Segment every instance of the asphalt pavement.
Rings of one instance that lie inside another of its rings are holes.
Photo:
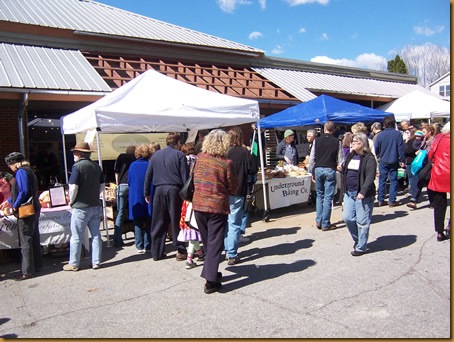
[[[127,233],[126,245],[123,249],[109,248],[104,240],[102,269],[89,269],[90,259],[83,259],[79,272],[64,272],[61,267],[68,261],[66,256],[45,255],[43,271],[34,278],[19,282],[12,280],[19,272],[19,265],[16,259],[0,263],[0,338],[39,338],[451,338],[451,283],[450,240],[437,242],[433,226],[433,212],[425,199],[416,211],[403,206],[393,207],[375,207],[370,232],[368,253],[359,257],[351,256],[353,242],[342,220],[342,208],[338,205],[333,208],[332,221],[339,228],[325,232],[315,228],[315,208],[305,203],[271,211],[268,222],[262,221],[260,216],[254,217],[247,233],[251,241],[240,246],[241,263],[229,267],[224,260],[220,265],[224,285],[221,292],[207,295],[203,290],[204,281],[200,276],[201,266],[187,270],[184,262],[176,262],[173,247],[168,243],[168,259],[153,261],[149,254],[138,255],[134,246],[133,233]],[[406,201],[406,194],[397,198]]]

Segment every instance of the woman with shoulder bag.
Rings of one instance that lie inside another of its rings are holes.
[[[11,195],[12,210],[17,219],[22,258],[21,265],[21,275],[16,278],[16,280],[24,280],[33,277],[41,266],[41,251],[39,229],[38,223],[41,206],[39,202],[37,194],[38,190],[38,182],[36,176],[30,167],[30,163],[26,161],[24,155],[18,152],[11,152],[5,159],[6,164],[15,174],[15,181],[12,186]],[[34,204],[30,216],[20,217],[19,208],[23,205],[30,202]]]
[[[432,198],[434,209],[434,222],[435,230],[437,233],[437,241],[443,241],[450,238],[450,227],[446,229],[446,235],[444,231],[444,224],[447,206],[447,194],[450,190],[450,122],[448,122],[442,129],[441,133],[436,136],[430,151],[428,159],[432,161],[431,177],[428,186],[428,191]]]

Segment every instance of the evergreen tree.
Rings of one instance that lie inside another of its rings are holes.
[[[391,72],[406,74],[408,74],[408,70],[406,65],[404,61],[401,59],[399,55],[396,55],[395,59],[388,61],[388,71]]]

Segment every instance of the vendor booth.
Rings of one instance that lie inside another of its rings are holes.
[[[391,102],[377,108],[379,109],[393,112],[397,117],[406,116],[405,118],[414,119],[423,119],[430,120],[436,117],[443,117],[450,118],[450,102],[444,100],[437,95],[429,91],[425,92],[419,90],[415,90]]]
[[[70,239],[70,232],[71,210],[70,206],[59,206],[61,207],[49,208],[42,208],[39,219],[40,242],[42,246],[59,245],[68,243]],[[16,216],[11,215],[9,216],[0,217],[0,249],[10,249],[19,248],[18,229]],[[89,251],[88,236],[88,232],[87,230],[83,243],[84,247]]]
[[[205,90],[177,80],[150,69],[101,99],[73,113],[61,118],[61,127],[63,143],[65,135],[85,132],[93,134],[91,138],[86,137],[86,141],[91,143],[94,136],[99,137],[99,134],[120,133],[168,132],[187,132],[191,135],[202,129],[209,129],[240,125],[247,123],[257,122],[259,127],[260,115],[258,101],[238,98]],[[98,159],[101,166],[102,157],[98,139]],[[263,144],[259,136],[259,145]],[[261,163],[263,166],[263,160],[261,155]]]
[[[265,129],[267,128],[284,129],[291,128],[320,126],[328,121],[332,121],[337,124],[353,124],[360,121],[365,123],[378,121],[382,122],[385,116],[394,114],[340,100],[326,95],[322,95],[316,98],[289,108],[269,116],[260,120],[260,127]],[[256,205],[260,208],[266,204],[272,209],[288,206],[293,204],[309,202],[310,193],[315,191],[315,184],[311,181],[312,175],[305,172],[306,163],[300,163],[299,165],[288,168],[281,173],[272,173],[270,179],[266,179],[266,186],[258,186],[257,194],[264,193],[269,200],[269,203],[262,203],[259,199]],[[341,174],[337,171],[336,175],[337,183],[336,194],[339,190]]]

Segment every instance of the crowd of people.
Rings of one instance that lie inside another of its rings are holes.
[[[256,159],[243,142],[243,131],[238,127],[232,127],[227,131],[220,129],[200,132],[198,143],[182,143],[180,133],[168,133],[165,149],[155,143],[129,147],[117,158],[114,168],[117,187],[117,211],[114,228],[114,247],[123,248],[122,231],[126,217],[133,222],[135,248],[139,254],[150,253],[153,260],[158,261],[167,258],[166,239],[170,238],[178,261],[184,261],[187,269],[197,267],[196,259],[203,262],[201,277],[205,279],[204,291],[208,294],[218,291],[222,286],[222,275],[218,269],[223,251],[230,266],[241,262],[238,251],[247,218],[246,199],[258,171]],[[398,130],[393,116],[386,116],[382,123],[374,122],[369,131],[364,123],[358,122],[339,136],[334,122],[326,122],[319,137],[314,129],[307,132],[308,151],[308,168],[316,188],[316,227],[324,232],[337,228],[330,220],[336,186],[336,173],[340,173],[343,215],[343,219],[354,242],[352,256],[360,256],[367,252],[367,244],[374,205],[394,207],[402,204],[397,199],[399,169],[406,168],[409,198],[407,206],[416,211],[423,187],[427,187],[430,206],[434,209],[434,228],[439,242],[450,238],[450,221],[445,228],[447,194],[450,190],[450,123],[445,124],[442,129],[426,122],[414,128],[408,121],[402,121]],[[104,190],[105,178],[99,165],[90,159],[91,149],[88,143],[82,142],[73,147],[74,161],[69,182],[69,204],[72,209],[69,262],[62,269],[66,271],[78,271],[80,266],[82,239],[88,227],[91,234],[91,267],[96,270],[101,267],[102,241],[99,228],[102,209],[100,197]],[[38,221],[40,210],[36,177],[22,153],[13,152],[4,159],[14,175],[5,172],[0,179],[4,195],[10,189],[11,195],[1,201],[0,209],[9,208],[16,216],[22,204],[34,203],[33,215],[17,218],[22,259],[20,280],[31,278],[41,267]],[[277,158],[289,165],[297,165],[299,160],[295,144],[295,132],[287,129],[277,149]],[[424,178],[411,170],[413,161],[419,153],[427,154],[425,165],[432,169]],[[190,178],[195,186],[192,201],[184,200],[180,195],[180,191]],[[195,220],[190,222],[188,217],[193,215]],[[384,201],[388,191],[389,199]]]

